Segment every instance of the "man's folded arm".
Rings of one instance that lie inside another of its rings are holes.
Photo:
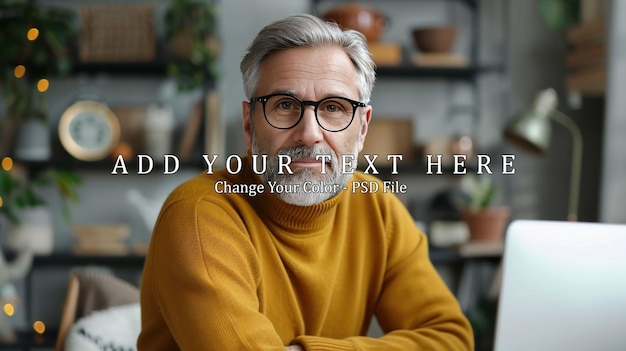
[[[172,334],[181,350],[285,350],[286,348],[271,323],[259,310],[257,291],[259,276],[256,254],[245,231],[225,212],[209,203],[197,205],[195,214],[186,207],[174,204],[164,211],[153,235],[156,297],[161,312]],[[202,221],[196,221],[199,216],[203,217]]]

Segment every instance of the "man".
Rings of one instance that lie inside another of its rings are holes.
[[[337,26],[308,15],[293,16],[265,27],[252,43],[241,64],[245,92],[249,100],[243,103],[244,132],[249,152],[239,173],[222,171],[196,177],[176,189],[165,202],[154,231],[144,271],[141,300],[143,329],[138,341],[139,350],[403,350],[473,350],[472,332],[456,301],[429,261],[425,236],[415,226],[411,216],[393,194],[351,192],[351,182],[381,182],[354,169],[357,154],[362,148],[373,109],[367,103],[374,83],[374,66],[362,35],[353,31],[342,32]],[[368,328],[374,315],[386,334],[379,338],[366,337]]]

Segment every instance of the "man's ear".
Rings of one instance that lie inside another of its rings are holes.
[[[359,154],[362,151],[364,143],[365,138],[367,134],[369,124],[371,119],[372,111],[372,107],[368,105],[362,109],[366,110],[361,114],[361,127],[359,131],[359,134],[357,142],[358,150]]]
[[[248,152],[251,149],[252,128],[251,113],[251,104],[246,101],[242,101],[243,124],[243,129],[246,143]]]

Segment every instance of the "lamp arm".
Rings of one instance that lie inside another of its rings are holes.
[[[573,145],[572,150],[572,163],[570,181],[569,209],[568,220],[573,221],[577,221],[578,211],[578,207],[580,188],[582,161],[583,140],[580,129],[574,121],[570,117],[559,111],[556,109],[550,117],[567,129],[571,133]]]

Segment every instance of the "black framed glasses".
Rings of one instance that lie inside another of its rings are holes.
[[[306,105],[313,106],[317,123],[325,130],[332,132],[339,132],[344,130],[349,127],[353,120],[358,107],[366,107],[365,103],[353,100],[343,97],[333,96],[325,98],[319,101],[304,101],[293,95],[281,93],[251,98],[249,102],[261,102],[263,106],[263,110],[266,121],[273,127],[279,129],[289,129],[294,127],[301,121]]]

